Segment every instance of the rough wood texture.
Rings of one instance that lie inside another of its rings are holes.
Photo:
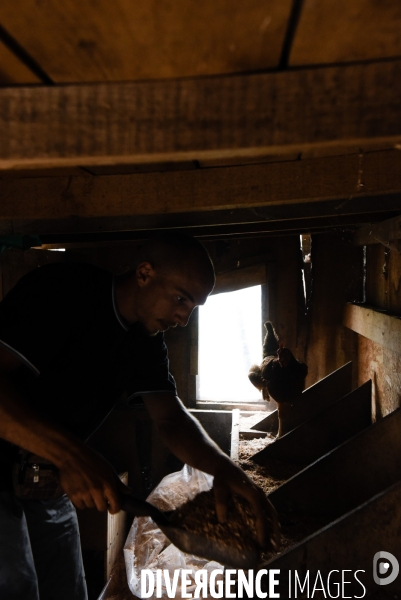
[[[354,243],[358,245],[378,244],[379,243],[391,248],[391,243],[395,240],[401,240],[401,216],[397,216],[379,223],[366,225],[355,233],[354,239]]]
[[[398,557],[401,551],[400,535],[401,531],[401,516],[399,508],[401,500],[401,483],[398,482],[383,492],[373,497],[359,507],[321,529],[313,535],[274,558],[263,566],[268,569],[280,569],[281,574],[279,590],[282,598],[288,597],[288,570],[292,571],[292,580],[294,584],[294,569],[303,583],[308,572],[310,576],[310,592],[305,597],[329,597],[326,593],[317,595],[312,590],[318,571],[327,591],[327,576],[334,569],[350,571],[343,573],[348,576],[342,597],[365,597],[364,588],[353,578],[353,572],[361,570],[356,577],[363,583],[368,592],[377,592],[371,597],[379,600],[397,598],[400,587],[398,580],[386,586],[385,591],[379,591],[378,586],[374,584],[372,574],[372,559],[381,547]],[[341,577],[335,580],[332,576],[330,594],[334,597],[338,593],[333,581],[341,581]],[[317,579],[316,589],[321,590],[321,585]],[[293,592],[291,597],[297,597]]]
[[[100,217],[115,217],[243,208],[298,203],[310,201],[327,201],[336,198],[348,201],[348,197],[401,191],[401,152],[394,150],[383,152],[375,152],[364,155],[352,155],[256,165],[159,173],[147,173],[131,175],[28,178],[14,179],[7,177],[0,180],[0,192],[1,196],[0,219],[64,219],[72,216],[81,218]],[[380,173],[386,163],[386,180],[382,181]],[[361,186],[361,168],[365,184]]]
[[[123,510],[118,513],[113,515],[107,513],[107,538],[106,561],[106,581],[110,577],[112,569],[120,553],[122,552],[126,536],[126,527],[127,515]],[[127,471],[119,476],[120,478],[125,485],[129,484]]]
[[[40,83],[41,81],[29,68],[14,55],[2,41],[0,41],[0,85],[20,83],[21,84]]]
[[[358,341],[359,360],[358,371],[358,376],[359,382],[365,381],[368,377],[372,379],[372,407],[374,420],[378,420],[400,407],[401,389],[401,354],[393,351],[360,335]]]
[[[388,315],[367,307],[350,304],[345,306],[344,319],[344,325],[350,329],[378,344],[380,344],[393,351],[401,354],[401,318]]]
[[[284,434],[293,429],[317,414],[330,405],[352,391],[352,362],[349,362],[305,390],[299,402],[289,406],[289,410],[286,416],[286,430],[281,432]],[[278,414],[277,410],[271,413],[261,421],[255,424],[252,429],[275,433],[279,430]]]
[[[304,357],[298,357],[308,364],[309,371],[306,382],[307,386],[314,383],[349,361],[356,365],[358,348],[357,335],[343,326],[343,308],[346,301],[360,301],[362,297],[362,249],[354,246],[343,239],[341,234],[337,235],[312,236],[312,270],[313,274],[311,303],[307,317],[307,326],[304,335],[305,352]],[[355,369],[353,385],[356,385],[356,369]]]
[[[245,229],[246,224],[254,224],[259,226],[261,231],[287,230],[288,220],[294,219],[308,227],[311,219],[328,218],[326,223],[341,230],[349,214],[354,215],[355,223],[363,224],[368,221],[387,218],[392,213],[399,211],[400,197],[399,193],[376,196],[353,196],[341,201],[332,200],[274,205],[270,204],[264,207],[250,207],[245,209],[215,210],[166,214],[138,215],[133,216],[84,218],[72,216],[64,219],[16,219],[0,220],[0,231],[2,235],[25,234],[34,232],[43,236],[44,243],[74,243],[137,239],[143,239],[150,231],[164,228],[173,229],[181,228],[194,235],[220,231],[222,233],[231,227],[234,232],[238,229]],[[290,229],[300,229],[293,224]]]
[[[401,271],[401,254],[396,245],[398,241],[391,243],[391,249],[379,244],[367,246],[366,253],[367,270],[366,279],[366,302],[380,309],[386,310],[393,314],[401,316],[401,287],[400,283]]]
[[[239,441],[240,419],[240,409],[232,409],[232,419],[231,442],[231,447],[230,456],[233,461],[238,461]]]
[[[82,166],[196,159],[288,153],[314,148],[401,141],[401,127],[399,103],[401,83],[401,59],[393,61],[268,73],[149,82],[0,89],[0,167],[4,169],[30,166]]]
[[[401,467],[401,438],[399,434],[401,423],[401,411],[397,410],[390,415],[355,436],[314,463],[281,486],[270,494],[270,500],[284,512],[324,516],[330,516],[332,521],[398,481]],[[389,455],[392,459],[388,460]]]
[[[316,460],[351,437],[368,427],[371,423],[371,381],[368,381],[352,392],[328,407],[282,437],[277,439],[252,457],[253,461],[261,465],[266,464],[269,458],[281,460],[296,464],[309,464]]]
[[[381,2],[373,0],[321,0],[304,0],[301,17],[293,44],[290,59],[290,65],[319,64],[392,57],[401,55],[401,3],[397,0],[388,0]]]
[[[3,25],[36,60],[56,82],[153,79],[261,70],[278,65],[292,0],[249,0],[245,3],[240,0],[204,0],[198,3],[188,0],[169,2],[130,0],[97,0],[95,7],[91,0],[71,0],[27,3],[23,0],[3,0],[1,19]]]

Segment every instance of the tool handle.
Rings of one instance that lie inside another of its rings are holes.
[[[150,503],[130,495],[124,495],[121,500],[121,509],[125,511],[129,512],[137,516],[149,516],[158,524],[168,524],[168,520],[165,515],[154,506]]]

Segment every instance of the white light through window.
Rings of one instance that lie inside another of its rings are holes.
[[[198,399],[203,400],[226,401],[234,401],[238,402],[261,400],[261,393],[249,382],[247,374],[251,365],[260,363],[262,358],[261,287],[256,286],[233,292],[218,294],[209,298],[204,306],[199,308],[199,336]]]

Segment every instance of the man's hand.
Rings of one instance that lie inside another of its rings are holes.
[[[261,489],[249,479],[245,472],[223,453],[217,445],[213,442],[202,428],[199,423],[184,407],[178,397],[167,393],[146,394],[143,398],[151,417],[155,422],[162,440],[169,449],[183,462],[191,466],[214,476],[214,486],[217,517],[222,522],[226,521],[228,500],[232,493],[236,493],[249,501],[256,517],[256,522],[259,544],[263,549],[278,548],[280,536],[277,514],[273,506]]]
[[[276,511],[272,504],[268,499],[262,489],[255,484],[246,474],[241,468],[236,465],[231,460],[227,459],[221,466],[216,469],[214,477],[214,490],[217,516],[220,522],[225,522],[227,519],[227,507],[230,496],[235,493],[248,500],[251,505],[256,518],[256,526],[259,543],[262,549],[267,550],[272,548],[277,550],[280,543],[280,531],[278,519]]]
[[[60,482],[67,495],[76,507],[80,509],[87,508],[95,508],[100,511],[108,511],[112,514],[118,513],[121,508],[121,495],[131,493],[130,489],[123,484],[110,464],[100,455],[88,447],[83,447],[78,454],[59,465]]]

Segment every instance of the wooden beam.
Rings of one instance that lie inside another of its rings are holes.
[[[364,245],[380,243],[388,247],[389,247],[394,240],[401,240],[401,216],[396,216],[380,223],[370,224],[363,227],[356,232],[354,238],[354,243],[357,245]],[[400,213],[401,211],[401,202],[400,204]]]
[[[143,215],[135,216],[84,218],[72,216],[65,219],[18,219],[0,220],[0,235],[12,235],[39,234],[49,243],[55,241],[60,242],[91,241],[122,239],[137,239],[151,231],[167,229],[180,229],[194,235],[213,234],[219,231],[240,232],[250,227],[251,234],[286,230],[287,226],[307,231],[315,219],[327,225],[339,227],[354,223],[361,225],[365,223],[388,218],[392,212],[399,212],[400,193],[376,196],[351,197],[344,201],[330,200],[323,202],[310,202],[231,210],[216,210],[201,212]],[[287,223],[293,219],[293,224]]]
[[[70,85],[47,87],[4,88],[0,90],[0,168],[5,169],[32,166],[82,166],[180,160],[288,153],[312,148],[353,145],[365,146],[375,142],[401,142],[400,102],[401,88],[401,59],[360,64],[300,69],[281,72],[128,83]]]
[[[43,244],[56,244],[58,247],[60,243],[76,245],[90,244],[114,243],[120,241],[127,242],[145,239],[155,232],[165,229],[180,231],[204,239],[230,239],[244,237],[268,236],[279,233],[289,234],[339,231],[351,233],[366,220],[366,215],[352,215],[341,217],[319,217],[306,219],[273,221],[250,223],[238,223],[230,225],[219,224],[207,225],[202,225],[202,213],[196,213],[199,217],[199,223],[191,227],[179,227],[177,223],[172,223],[171,227],[161,226],[145,229],[138,228],[138,223],[133,230],[87,232],[56,233],[40,234]],[[370,220],[374,219],[377,215],[371,214]],[[39,229],[32,229],[31,232],[41,231]],[[40,223],[35,226],[40,228]]]
[[[369,0],[321,0],[317,3],[313,0],[305,0],[303,3],[301,17],[292,47],[290,65],[335,63],[401,56],[401,4],[397,0],[379,3]]]
[[[57,0],[47,0],[46,4],[16,0],[2,0],[1,23],[37,61],[56,82],[127,81],[262,70],[277,66],[291,5],[291,0],[263,0],[203,0],[194,6],[193,0],[176,0],[172,2],[138,2],[130,0],[96,0],[96,10],[92,0],[67,0],[61,3]]]
[[[399,354],[401,353],[401,319],[378,311],[372,308],[350,304],[346,304],[343,322],[345,326],[359,334]]]
[[[7,85],[18,83],[28,84],[31,83],[41,83],[41,79],[26,66],[4,43],[0,38],[0,84]]]
[[[0,219],[5,220],[26,218],[39,220],[50,219],[115,217],[171,214],[274,206],[282,204],[297,204],[313,200],[317,203],[335,199],[342,200],[347,204],[349,197],[401,192],[401,151],[389,151],[305,160],[213,169],[114,176],[89,176],[44,178],[0,179]],[[384,180],[380,174],[384,168],[387,172]]]
[[[231,271],[217,274],[216,280],[216,284],[213,290],[212,294],[216,294],[234,291],[253,286],[266,284],[266,268],[265,264],[257,264],[252,266],[241,268]]]

